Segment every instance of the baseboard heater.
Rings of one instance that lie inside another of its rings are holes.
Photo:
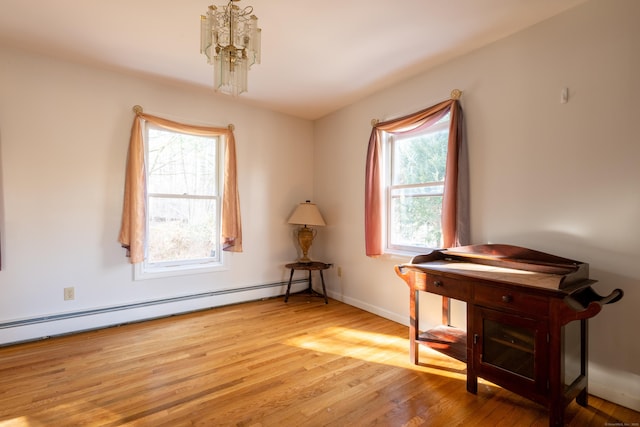
[[[230,289],[225,289],[195,294],[181,296],[115,306],[80,311],[37,317],[13,321],[0,323],[0,329],[6,329],[42,323],[107,313],[146,307],[163,304],[173,303],[196,299],[205,298],[228,294],[271,288],[273,287],[286,286],[288,282],[271,283]],[[299,283],[307,283],[307,279],[292,280],[292,284]],[[133,322],[124,322],[128,324]]]

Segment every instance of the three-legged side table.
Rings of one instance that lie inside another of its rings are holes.
[[[308,271],[308,294],[311,296],[323,296],[326,304],[328,304],[328,301],[325,284],[323,276],[323,271],[329,268],[333,265],[315,261],[313,262],[305,263],[299,262],[287,264],[286,267],[290,269],[290,275],[285,297],[284,302],[287,302],[290,295],[290,291],[293,275],[295,270],[304,270]],[[321,295],[312,288],[312,271],[319,271],[321,280],[323,293]]]

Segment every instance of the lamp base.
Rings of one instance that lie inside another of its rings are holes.
[[[302,252],[302,257],[297,261],[305,264],[313,262],[308,256],[308,252],[313,240],[315,236],[315,230],[310,229],[306,225],[298,230],[298,241],[300,248]]]

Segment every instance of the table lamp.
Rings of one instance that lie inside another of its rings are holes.
[[[309,228],[308,226],[324,226],[326,225],[316,205],[307,200],[307,201],[298,205],[290,217],[288,221],[289,224],[301,225],[297,232],[298,243],[302,252],[302,256],[298,262],[305,263],[310,263],[312,262],[308,255],[308,251],[317,232],[317,230]]]

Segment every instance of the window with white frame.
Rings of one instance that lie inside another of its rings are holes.
[[[147,192],[147,215],[145,251],[145,260],[142,264],[141,278],[180,273],[200,272],[204,269],[215,269],[222,266],[220,235],[221,202],[222,136],[199,136],[163,129],[147,122],[145,128],[145,156]]]
[[[441,248],[443,243],[441,218],[449,132],[449,113],[436,123],[420,133],[409,136],[386,135],[385,153],[386,163],[386,249],[391,252],[423,252],[427,248]]]

